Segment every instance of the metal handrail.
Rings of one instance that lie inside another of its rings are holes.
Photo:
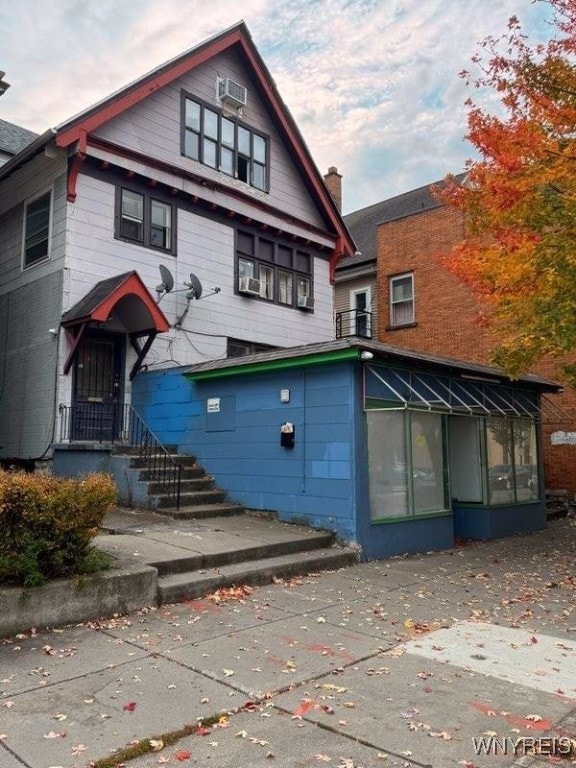
[[[141,417],[131,406],[127,406],[129,418],[129,424],[128,437],[130,445],[138,449],[138,456],[144,461],[154,480],[160,484],[177,510],[180,506],[181,479],[182,465],[174,459],[159,439],[149,428]]]
[[[168,450],[131,405],[120,406],[113,404],[106,406],[100,403],[84,403],[71,407],[60,404],[60,440],[65,441],[119,444],[129,446],[144,463],[155,482],[159,483],[176,509],[180,507],[182,465],[174,459]]]
[[[372,338],[372,313],[366,310],[354,309],[337,312],[335,320],[336,326],[336,338],[358,337],[365,338]]]

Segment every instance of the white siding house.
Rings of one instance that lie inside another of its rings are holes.
[[[186,365],[272,348],[319,342],[333,338],[333,279],[337,260],[354,253],[354,245],[293,120],[282,101],[244,23],[239,23],[160,67],[77,116],[37,138],[0,167],[0,462],[49,460],[55,444],[113,441],[121,427],[121,413],[131,402],[131,382],[139,370]]]

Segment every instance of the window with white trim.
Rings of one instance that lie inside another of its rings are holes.
[[[390,325],[393,327],[411,324],[415,322],[414,295],[414,277],[412,273],[406,273],[401,275],[397,275],[389,278],[390,316]]]
[[[261,134],[199,101],[183,94],[183,123],[182,154],[263,191],[267,191],[268,179],[268,138]]]
[[[50,254],[51,199],[51,190],[25,204],[24,215],[23,260],[23,267],[27,268],[48,259]]]

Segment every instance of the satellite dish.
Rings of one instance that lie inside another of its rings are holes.
[[[174,285],[174,280],[170,272],[164,265],[160,264],[159,266],[161,281],[161,285],[157,286],[156,291],[160,294],[169,293],[173,289]]]
[[[201,298],[203,290],[201,283],[197,276],[192,273],[190,273],[189,281],[184,283],[190,290],[186,297],[191,299],[193,298],[197,300]]]

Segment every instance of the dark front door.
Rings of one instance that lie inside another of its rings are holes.
[[[74,373],[74,387],[72,405],[71,436],[72,440],[109,441],[117,438],[121,427],[123,394],[122,389],[122,380],[125,340],[122,336],[106,335],[108,336],[86,336],[80,344],[76,358]]]

